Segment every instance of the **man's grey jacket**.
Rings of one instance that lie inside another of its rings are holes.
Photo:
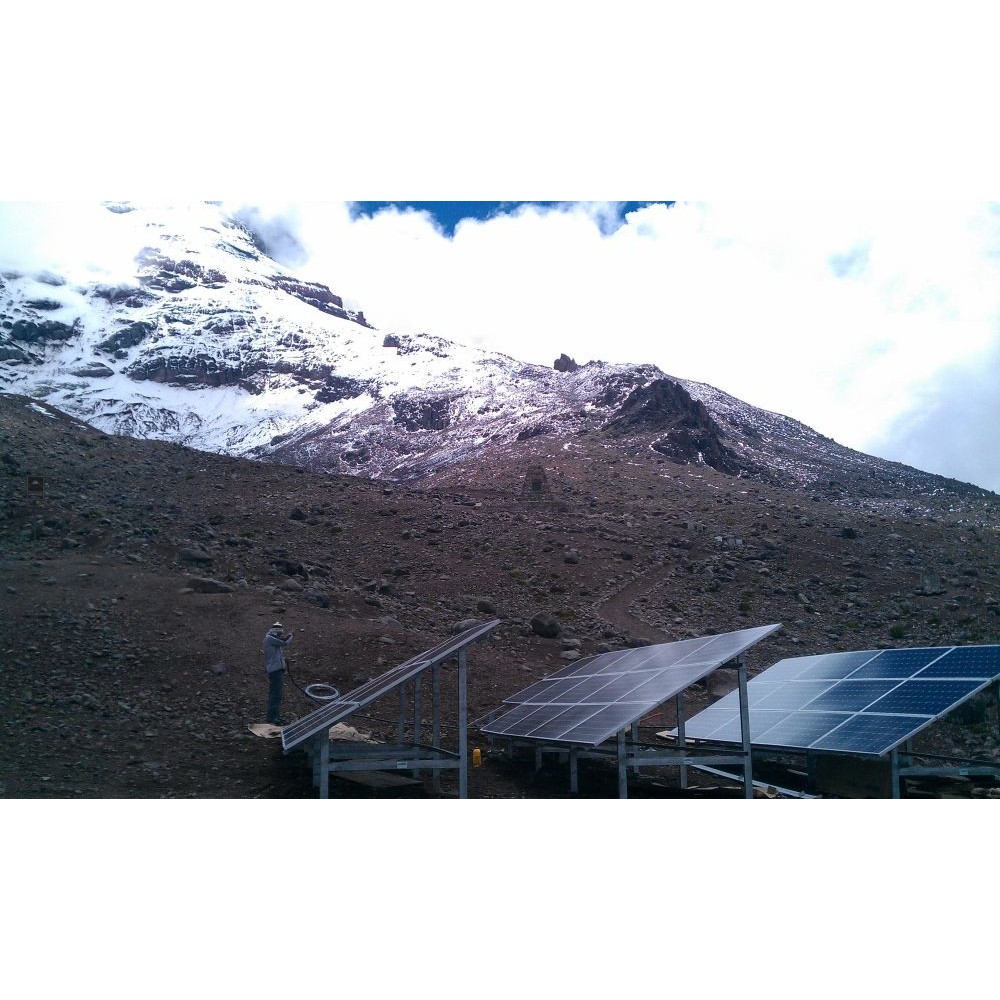
[[[265,669],[268,673],[285,669],[286,665],[283,649],[293,639],[291,634],[282,639],[277,631],[271,630],[265,636],[263,647],[265,663]]]

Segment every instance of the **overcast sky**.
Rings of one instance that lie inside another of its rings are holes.
[[[366,205],[363,214],[349,203],[264,203],[249,210],[284,261],[312,279],[328,283],[380,329],[402,332],[425,331],[549,366],[563,351],[579,361],[651,362],[674,376],[704,381],[753,404],[794,417],[850,447],[1000,491],[1000,387],[1000,204],[946,201],[794,201],[729,202],[512,204],[500,206],[486,219],[470,217],[454,224],[450,206]]]

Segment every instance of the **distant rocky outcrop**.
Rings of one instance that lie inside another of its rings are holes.
[[[575,360],[564,353],[562,353],[559,358],[555,361],[553,366],[556,371],[565,372],[571,373],[577,371],[579,367]]]
[[[606,425],[606,431],[613,435],[665,431],[652,444],[653,449],[673,461],[680,463],[701,462],[727,474],[737,474],[741,469],[741,464],[735,453],[724,444],[722,431],[703,403],[695,399],[678,383],[669,379],[659,379],[633,390],[618,409],[616,415]]]

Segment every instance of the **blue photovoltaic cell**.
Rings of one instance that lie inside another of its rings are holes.
[[[628,672],[619,663],[625,660],[633,650],[621,650],[589,657],[571,664],[566,668],[559,670],[548,676],[552,678],[560,676],[572,676],[576,677],[591,676],[602,676],[607,673],[617,673]]]
[[[695,739],[709,739],[714,737],[715,732],[730,723],[733,718],[732,713],[724,710],[720,710],[714,707],[709,707],[690,719],[685,721],[685,737]]]
[[[803,670],[796,675],[796,679],[807,680],[818,680],[822,679],[837,680],[844,678],[876,655],[875,651],[862,651],[827,654],[819,656],[816,662],[805,666]]]
[[[749,700],[751,688],[756,695],[756,685],[748,684],[748,699],[751,707],[769,710],[781,710],[790,711],[799,709],[831,688],[835,682],[824,680],[822,681],[799,681],[777,685],[768,685],[761,689],[762,697]]]
[[[820,654],[813,656],[787,658],[779,661],[765,671],[769,682],[778,683],[795,677],[807,667],[823,658]],[[765,674],[760,674],[757,679],[761,678]]]
[[[751,689],[748,683],[747,696],[749,705],[757,704],[769,697],[782,687],[780,684],[763,684]],[[731,698],[738,712],[738,689],[735,689],[725,696],[724,700]]]
[[[537,740],[598,745],[628,724],[636,722],[667,699],[736,657],[781,626],[777,624],[717,635],[612,652],[590,658],[582,668],[576,663],[505,699],[505,703],[523,707],[528,699],[538,707],[551,707],[558,710],[529,716],[508,711],[481,727],[483,732],[495,736],[518,736]]]
[[[587,720],[566,729],[555,737],[547,726],[545,738],[589,745],[597,745],[627,726],[637,718],[637,706],[633,704],[618,704],[602,708]]]
[[[917,716],[860,714],[850,718],[842,725],[814,743],[810,749],[848,752],[859,755],[872,755],[881,756],[928,724],[929,718]]]
[[[1000,675],[1000,646],[964,647],[955,648],[920,672],[918,676],[922,678],[940,677],[992,679]]]
[[[787,717],[787,713],[781,712],[756,711],[750,715],[750,738],[753,742],[766,730],[778,724],[783,719]],[[740,718],[738,714],[734,719],[731,715],[727,722],[713,732],[710,738],[717,741],[742,743]],[[685,738],[694,738],[691,732],[685,726]]]
[[[937,716],[976,691],[983,686],[980,680],[952,680],[914,679],[906,681],[868,706],[864,712],[872,713]]]
[[[861,679],[890,678],[902,679],[909,677],[928,664],[942,656],[945,650],[941,648],[930,648],[926,649],[909,649],[885,650],[849,675],[851,680]]]
[[[520,704],[504,712],[502,717],[506,725],[512,726],[520,722],[537,711],[540,706],[532,704]]]
[[[799,711],[787,715],[784,720],[752,737],[764,746],[789,747],[807,747],[814,742],[851,717],[842,713]]]
[[[857,681],[849,678],[831,686],[824,692],[805,704],[803,708],[814,711],[856,712],[862,710],[900,683],[896,680],[881,680]]]
[[[540,727],[566,711],[567,705],[557,704],[558,705],[518,706],[523,709],[529,707],[533,709],[530,713],[523,715],[520,720],[512,723],[508,720],[506,724],[506,734],[512,736],[527,736]]]

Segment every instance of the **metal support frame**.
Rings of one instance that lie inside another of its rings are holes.
[[[329,775],[338,771],[366,771],[407,770],[419,778],[423,769],[431,772],[435,792],[440,792],[440,771],[446,769],[458,770],[458,796],[466,799],[469,793],[468,704],[468,664],[466,648],[450,648],[440,658],[419,662],[417,671],[398,683],[399,715],[396,727],[397,739],[395,744],[364,743],[344,740],[330,741],[328,726],[286,747],[286,754],[299,747],[305,752],[312,772],[313,784],[319,789],[320,798],[329,798]],[[441,747],[441,670],[445,659],[457,659],[458,751],[454,752]],[[424,728],[422,670],[431,668],[432,704],[430,722],[433,746],[421,744]],[[413,708],[411,740],[407,741],[409,726],[408,714],[411,683]],[[363,707],[361,702],[345,701],[352,711]]]
[[[628,797],[627,771],[625,761],[625,729],[620,729],[617,734],[616,743],[618,779],[619,798],[624,799]]]
[[[752,758],[747,686],[747,676],[744,658],[741,656],[736,658],[737,675],[738,679],[742,746],[744,758],[744,780],[745,798],[753,799],[753,787]]]
[[[467,661],[464,647],[458,654],[458,724],[459,728],[458,739],[459,771],[459,798],[464,799],[468,796],[467,714]]]
[[[676,720],[677,726],[677,742],[680,747],[684,748],[686,744],[685,727],[685,721],[683,709],[683,692],[679,692],[675,697]],[[679,767],[679,784],[681,789],[688,789],[688,768],[686,756],[682,761]]]
[[[414,710],[412,736],[412,742],[416,745],[421,744],[421,728],[422,724],[421,715],[421,675],[417,674],[413,681],[413,698]],[[414,770],[414,778],[420,778],[421,775],[419,770]]]
[[[901,781],[898,750],[893,748],[890,755],[891,783],[891,798],[896,799],[901,798]]]
[[[806,756],[807,789],[811,792],[815,792],[817,788],[817,766],[818,754],[807,751]]]
[[[439,662],[432,667],[432,741],[434,746],[440,746],[440,674],[441,666]],[[432,786],[435,793],[440,792],[440,770],[433,770]]]

